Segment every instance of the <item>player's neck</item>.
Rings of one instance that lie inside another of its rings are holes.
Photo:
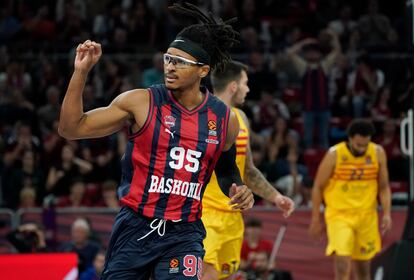
[[[190,88],[180,90],[176,90],[172,91],[174,97],[178,103],[184,107],[189,110],[191,110],[195,108],[201,104],[204,100],[205,96],[200,90],[200,86],[201,85],[197,84],[196,85]]]
[[[234,103],[233,105],[231,94],[227,94],[226,92],[218,92],[214,94],[229,107],[231,108],[234,107]]]

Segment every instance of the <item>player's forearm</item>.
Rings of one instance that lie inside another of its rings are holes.
[[[236,157],[236,148],[234,143],[229,150],[221,153],[220,157],[217,162],[214,170],[216,174],[218,183],[223,192],[227,195],[229,195],[231,186],[234,183],[239,186],[243,184],[242,177],[241,179],[240,173],[235,161]]]
[[[387,187],[382,187],[380,190],[380,200],[384,215],[390,215],[391,213],[391,194],[390,189],[387,185]]]
[[[266,180],[266,179],[260,171],[254,166],[253,166],[249,168],[246,168],[246,182],[249,187],[252,191],[252,192],[261,197],[273,203],[275,198],[276,197],[281,194]]]
[[[76,131],[78,126],[84,115],[83,108],[82,94],[83,92],[87,77],[87,73],[79,70],[75,70],[70,80],[66,94],[62,104],[60,116],[59,127],[58,131],[60,135],[66,138],[71,138],[76,137]]]
[[[315,221],[319,221],[320,219],[320,206],[322,202],[322,194],[320,186],[319,188],[316,184],[313,186],[312,193],[312,220]]]

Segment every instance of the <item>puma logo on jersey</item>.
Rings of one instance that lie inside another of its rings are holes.
[[[205,142],[211,144],[215,144],[215,145],[219,144],[219,141],[214,139],[210,139],[209,138],[205,139]]]
[[[171,136],[171,138],[174,138],[174,132],[176,131],[171,131],[167,128],[165,128],[165,132],[169,133]]]

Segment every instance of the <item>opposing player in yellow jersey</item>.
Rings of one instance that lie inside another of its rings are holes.
[[[240,257],[244,227],[241,212],[232,210],[229,204],[229,196],[221,191],[220,184],[213,172],[213,174],[204,194],[203,201],[203,213],[202,220],[206,229],[207,234],[204,243],[205,250],[203,280],[230,279],[231,275],[236,272],[240,263]],[[243,104],[246,96],[249,90],[248,85],[247,68],[244,64],[234,61],[228,63],[222,71],[214,71],[211,77],[214,93],[218,97],[225,103],[232,108],[238,119],[240,126],[239,134],[236,140],[237,155],[236,162],[244,181],[254,193],[262,197],[271,202],[282,210],[285,217],[288,217],[294,209],[294,204],[291,199],[282,195],[268,182],[257,168],[253,164],[249,141],[249,125],[246,115],[240,110],[234,107]]]
[[[378,192],[382,207],[382,233],[389,231],[392,224],[390,212],[391,208],[390,192],[387,165],[386,154],[381,146],[371,142],[371,137],[374,133],[373,125],[369,121],[363,120],[354,120],[348,128],[348,141],[340,143],[329,149],[319,166],[312,193],[312,217],[309,232],[315,238],[320,238],[322,231],[320,220],[320,206],[323,197],[325,204],[325,220],[327,227],[328,244],[326,250],[326,255],[334,255],[335,279],[340,280],[350,279],[352,265],[355,269],[354,274],[357,280],[370,280],[370,261],[381,248],[381,243],[378,225],[377,206],[377,198]]]

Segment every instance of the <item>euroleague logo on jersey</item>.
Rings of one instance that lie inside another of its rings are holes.
[[[174,258],[170,260],[169,267],[169,273],[171,274],[178,273],[179,271],[179,260],[176,258]]]
[[[213,120],[209,120],[207,125],[209,130],[208,135],[211,136],[217,136],[217,126],[215,121]]]
[[[213,120],[209,120],[208,122],[208,126],[209,130],[211,130],[215,131],[217,128],[216,122]]]
[[[168,115],[169,116],[165,116],[164,119],[164,124],[170,128],[174,127],[175,126],[176,118],[172,116]]]

